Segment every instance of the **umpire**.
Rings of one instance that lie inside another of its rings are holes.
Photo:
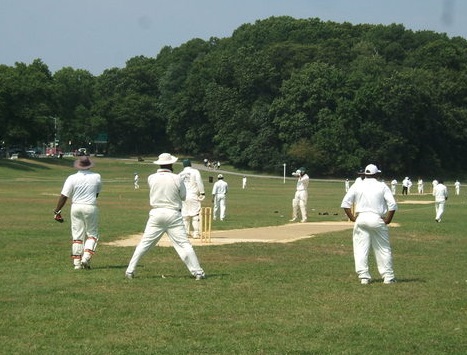
[[[149,213],[149,217],[141,241],[137,246],[126,270],[125,276],[130,279],[134,278],[135,269],[140,259],[153,245],[158,243],[164,233],[168,233],[167,234],[179,256],[196,280],[200,280],[205,278],[205,274],[199,263],[197,256],[187,236],[181,212],[182,202],[186,197],[186,188],[180,176],[174,174],[172,165],[179,159],[168,153],[162,153],[154,163],[161,167],[156,172],[148,177],[148,182],[150,190],[150,204],[152,208]]]
[[[383,278],[384,284],[390,284],[395,282],[395,278],[393,269],[392,254],[389,239],[389,234],[388,225],[390,224],[397,209],[397,205],[393,196],[388,186],[384,183],[377,180],[377,177],[381,172],[376,165],[370,164],[365,169],[365,178],[361,183],[353,185],[346,194],[343,199],[341,205],[349,219],[354,222],[353,235],[353,244],[355,264],[355,269],[361,284],[369,284],[371,280],[369,269],[368,259],[370,247],[372,247],[374,252],[379,273]],[[355,202],[355,216],[352,212],[352,206]]]

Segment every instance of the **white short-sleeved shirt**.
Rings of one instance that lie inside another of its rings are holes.
[[[61,194],[71,199],[73,204],[82,204],[95,205],[97,202],[97,196],[101,190],[101,175],[89,170],[81,170],[67,178],[62,189]]]
[[[181,211],[182,203],[186,198],[186,188],[180,176],[167,169],[158,169],[156,173],[149,176],[148,178],[148,182],[150,190],[150,205],[154,208],[166,208]]]
[[[366,177],[361,183],[355,184],[351,187],[344,197],[341,204],[341,208],[352,208],[352,205],[355,204],[355,212],[358,213],[371,212],[383,216],[389,211],[393,211],[397,210],[397,204],[388,186],[384,183],[379,181],[374,178]]]
[[[228,188],[228,184],[223,180],[219,180],[213,185],[212,194],[212,195],[225,194],[223,195],[227,194]]]
[[[433,190],[433,196],[435,197],[435,201],[438,202],[442,202],[446,200],[446,197],[448,197],[448,193],[447,188],[444,184],[440,183],[436,185]]]

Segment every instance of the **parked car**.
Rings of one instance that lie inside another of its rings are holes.
[[[26,156],[30,158],[36,158],[40,156],[41,152],[42,151],[34,150],[27,150],[26,152]]]
[[[87,149],[85,148],[79,148],[76,153],[77,156],[88,156],[89,154],[87,153]]]

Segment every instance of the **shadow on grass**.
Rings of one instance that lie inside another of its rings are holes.
[[[425,279],[415,278],[405,278],[399,279],[401,278],[395,278],[397,279],[397,283],[426,283],[426,281]]]
[[[49,167],[29,162],[16,160],[9,160],[3,159],[1,160],[0,161],[0,167],[5,168],[16,170],[25,171],[32,171],[40,169],[41,170],[45,170],[50,169]]]
[[[405,283],[426,283],[426,281],[425,279],[415,278],[396,278],[396,282],[394,283],[395,285]],[[374,280],[370,283],[377,284],[383,284],[383,280],[382,279],[380,280]]]
[[[157,279],[161,278],[166,279],[194,279],[194,277],[188,274],[179,275],[167,274],[160,274],[162,275],[154,274],[156,275],[147,276],[144,278]],[[218,278],[221,277],[230,276],[230,274],[206,274],[205,280],[206,279]]]
[[[93,271],[94,270],[98,270],[115,269],[126,269],[128,266],[128,264],[124,265],[114,265],[102,266],[96,267],[92,266]]]
[[[52,168],[49,166],[60,166],[69,167],[73,165],[69,160],[59,159],[45,158],[47,159],[33,160],[20,160],[0,159],[0,168],[5,168],[14,170],[25,171],[45,170],[49,170]]]

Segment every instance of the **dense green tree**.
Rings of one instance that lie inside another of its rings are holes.
[[[167,134],[172,144],[177,151],[191,152],[191,154],[198,154],[206,149],[206,134],[210,131],[203,112],[204,90],[206,83],[205,72],[200,68],[199,64],[210,50],[212,44],[199,39],[194,39],[176,49],[171,52],[170,61],[165,62],[165,67],[159,83],[161,105],[162,111],[167,120]]]
[[[20,146],[26,148],[32,146],[36,146],[42,142],[47,142],[54,138],[54,121],[52,118],[55,114],[55,107],[53,99],[52,75],[47,66],[41,60],[37,59],[30,65],[22,63],[16,63],[13,68],[2,67],[0,79],[0,100],[1,106],[0,119],[2,123],[3,133],[2,141],[5,141],[5,146]]]
[[[327,64],[318,62],[306,65],[299,71],[293,74],[289,80],[285,81],[281,90],[281,95],[275,99],[271,106],[271,110],[274,117],[274,123],[277,127],[279,134],[279,138],[287,144],[295,142],[303,138],[312,138],[316,130],[316,125],[318,121],[318,113],[323,109],[336,110],[339,96],[344,95],[342,88],[342,84],[344,79],[341,72],[337,69]]]
[[[157,154],[167,149],[178,153],[228,161],[237,167],[278,172],[285,162],[291,170],[305,165],[313,175],[332,176],[348,176],[369,162],[377,163],[389,175],[435,176],[447,171],[451,176],[465,174],[467,157],[467,39],[426,31],[412,31],[399,24],[379,25],[324,22],[317,18],[299,19],[284,16],[270,18],[242,25],[227,38],[193,39],[176,48],[164,47],[155,58],[135,57],[128,60],[124,68],[110,68],[96,78],[85,71],[65,67],[52,75],[45,64],[38,60],[29,65],[18,63],[14,67],[0,66],[0,124],[2,128],[0,139],[8,144],[33,145],[53,139],[56,122],[61,142],[92,145],[97,135],[106,132],[109,138],[108,154]]]
[[[166,128],[166,121],[161,113],[158,97],[159,91],[158,86],[159,80],[154,59],[138,57],[128,61],[126,67],[122,69],[114,68],[106,71],[98,78],[96,86],[97,100],[94,110],[94,125],[92,134],[96,136],[99,132],[107,133],[109,140],[108,150],[112,154],[142,154],[165,149],[168,144],[165,134]]]
[[[89,143],[93,141],[95,134],[91,120],[92,112],[95,102],[95,77],[87,71],[80,69],[76,70],[70,67],[66,67],[58,71],[53,75],[56,107],[55,116],[58,120],[59,124],[59,129],[58,136],[62,149],[73,151],[82,147],[88,147]]]

